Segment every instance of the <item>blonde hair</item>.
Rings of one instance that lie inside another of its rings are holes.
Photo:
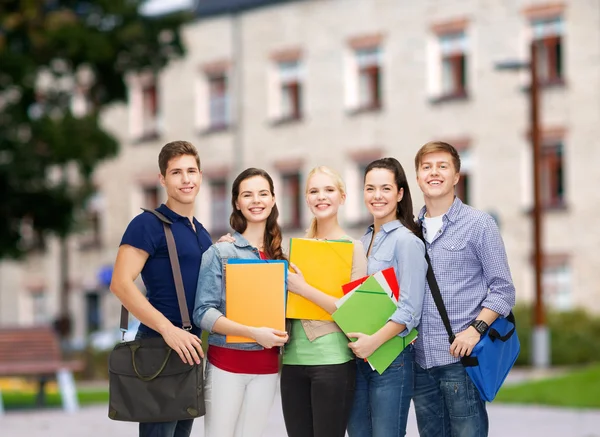
[[[457,173],[460,173],[461,163],[460,157],[458,152],[453,146],[448,143],[440,141],[431,141],[422,146],[417,153],[415,157],[415,170],[418,172],[420,166],[424,156],[431,153],[440,152],[446,152],[451,155],[454,168]]]
[[[310,171],[306,179],[305,194],[307,196],[309,188],[309,183],[312,176],[318,173],[321,173],[328,176],[332,178],[335,186],[338,189],[342,196],[346,196],[346,189],[345,184],[340,174],[334,170],[326,166],[317,166]],[[306,232],[306,238],[315,238],[317,234],[317,221],[316,217],[313,217],[310,223],[310,225]]]

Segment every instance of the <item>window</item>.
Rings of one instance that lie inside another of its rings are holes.
[[[471,154],[469,149],[464,149],[459,151],[460,156],[461,160],[461,166],[460,177],[458,182],[455,187],[455,194],[463,203],[467,204],[471,204],[471,174],[473,165],[472,164]]]
[[[149,83],[144,84],[142,87],[142,131],[141,135],[142,139],[149,139],[157,137],[158,133],[158,107],[157,86],[156,79],[152,79]]]
[[[298,60],[279,62],[277,65],[279,78],[280,94],[280,109],[279,120],[283,121],[290,120],[299,120],[302,115],[302,103],[301,99],[302,89],[301,81],[300,64]]]
[[[143,189],[143,202],[144,208],[149,209],[154,209],[160,206],[159,195],[159,186],[144,186]]]
[[[562,83],[564,78],[563,63],[563,46],[562,42],[563,26],[563,22],[560,17],[550,18],[536,19],[532,21],[533,42],[537,47],[537,57],[536,61],[538,69],[538,76],[541,84],[545,84]]]
[[[283,196],[278,201],[278,203],[281,207],[281,212],[283,227],[289,229],[298,229],[301,225],[301,207],[302,199],[300,177],[300,173],[296,172],[292,173],[287,173],[282,175]]]
[[[208,76],[209,118],[209,130],[218,130],[226,128],[229,124],[229,104],[228,81],[226,74],[223,72]]]
[[[462,97],[466,96],[466,47],[467,43],[465,34],[462,30],[461,32],[450,33],[439,35],[439,41],[441,57],[441,98],[458,97]]]
[[[561,141],[556,143],[544,144],[541,149],[540,166],[540,176],[541,202],[546,207],[559,207],[564,206],[565,200],[564,173],[563,150],[563,145]]]
[[[226,180],[215,180],[210,182],[211,204],[211,230],[213,233],[227,230],[229,226],[229,221],[230,211]]]
[[[356,188],[357,193],[360,193],[360,196],[358,204],[359,205],[358,210],[358,224],[372,223],[373,219],[370,212],[364,202],[364,186],[365,172],[367,167],[369,163],[367,162],[357,162],[358,181],[358,185]]]
[[[80,242],[80,249],[85,250],[87,249],[100,248],[102,244],[101,231],[101,221],[102,213],[104,210],[104,200],[102,194],[96,191],[87,201],[83,213],[84,233],[81,237]]]
[[[573,305],[572,297],[571,270],[567,260],[560,262],[549,263],[544,267],[542,281],[545,303],[555,309],[566,311],[572,309]]]
[[[37,325],[45,324],[49,322],[50,318],[49,318],[46,292],[44,290],[36,291],[31,292],[32,311],[33,319],[33,323]]]
[[[355,50],[355,54],[358,71],[358,110],[371,110],[380,108],[382,103],[381,94],[381,55],[379,47],[371,47],[369,48],[362,48]]]

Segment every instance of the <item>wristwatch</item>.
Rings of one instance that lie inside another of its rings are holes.
[[[475,320],[470,323],[470,326],[474,327],[480,335],[483,335],[486,330],[487,330],[489,326],[488,325],[485,321],[481,320]]]

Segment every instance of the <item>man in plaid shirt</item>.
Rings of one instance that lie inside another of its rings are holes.
[[[506,317],[515,303],[515,294],[504,245],[495,221],[490,215],[462,203],[454,194],[454,188],[460,177],[460,158],[455,148],[445,142],[429,142],[421,148],[415,158],[417,181],[424,195],[425,205],[419,214],[427,249],[455,337],[453,344],[448,344],[448,336],[427,283],[418,340],[415,345],[416,359],[414,400],[420,437],[487,437],[489,427],[485,403],[460,362],[461,357],[469,355],[485,330],[498,317]]]

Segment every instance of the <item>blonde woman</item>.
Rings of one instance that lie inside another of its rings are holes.
[[[288,437],[344,437],[353,401],[356,376],[355,356],[348,346],[348,339],[334,322],[305,320],[292,320],[289,344],[284,349],[281,383],[282,405]],[[366,275],[366,259],[363,246],[358,240],[354,240],[339,226],[338,215],[339,207],[344,204],[346,197],[345,185],[339,174],[327,167],[319,166],[309,173],[306,185],[306,202],[314,217],[305,237],[326,240],[350,239],[354,244],[352,280]],[[332,314],[336,309],[336,299],[308,285],[299,271],[288,275],[288,290],[308,299]]]

